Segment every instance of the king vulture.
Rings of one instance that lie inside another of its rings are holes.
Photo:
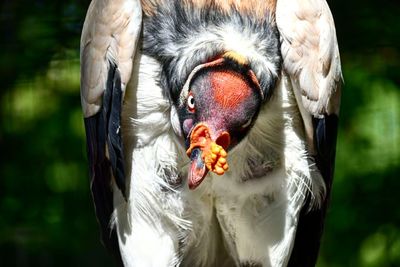
[[[333,19],[326,0],[91,0],[81,36],[81,97],[86,131],[92,193],[103,242],[113,253],[119,265],[141,267],[196,266],[315,266],[332,184],[342,76],[339,53]]]

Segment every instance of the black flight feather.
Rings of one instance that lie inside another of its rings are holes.
[[[114,64],[110,64],[107,83],[107,87],[104,93],[103,100],[103,114],[107,129],[107,147],[115,181],[126,200],[125,176],[121,133],[120,125],[121,127],[121,110],[122,100],[121,79],[119,71]]]
[[[123,266],[121,258],[116,230],[111,228],[110,222],[113,211],[113,201],[112,180],[114,176],[117,186],[118,186],[125,197],[125,184],[121,134],[120,130],[121,98],[122,98],[120,73],[115,65],[110,63],[110,68],[108,74],[108,78],[103,98],[103,105],[98,113],[90,117],[84,119],[87,141],[88,158],[90,167],[91,189],[96,214],[101,230],[101,238],[104,245],[115,256],[118,266]]]
[[[310,267],[315,266],[318,256],[319,249],[324,226],[325,217],[329,203],[332,184],[334,171],[336,148],[336,144],[338,125],[338,116],[334,114],[330,115],[326,115],[322,118],[313,118],[314,135],[315,145],[318,154],[314,157],[317,166],[324,180],[326,188],[326,194],[319,208],[310,211],[308,205],[312,197],[309,196],[301,212],[294,245],[288,267]]]

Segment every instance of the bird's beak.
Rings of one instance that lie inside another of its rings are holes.
[[[195,189],[202,182],[209,171],[211,171],[219,175],[223,175],[228,169],[227,158],[227,154],[226,150],[230,143],[230,137],[229,133],[225,131],[221,131],[214,135],[214,134],[206,124],[200,123],[195,126],[191,132],[190,137],[190,144],[186,154],[191,158],[191,163],[188,175],[188,184],[190,189]]]

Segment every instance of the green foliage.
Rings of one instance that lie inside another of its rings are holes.
[[[0,34],[1,38],[0,71],[2,79],[2,90],[0,94],[0,266],[112,266],[112,260],[99,242],[99,234],[89,190],[88,170],[79,90],[79,37],[81,25],[87,5],[83,6],[73,1],[65,1],[61,4],[56,1],[8,1],[0,4]]]
[[[0,96],[0,188],[0,266],[112,266],[112,260],[100,243],[98,229],[90,197],[85,142],[79,95],[79,36],[88,2],[72,1],[18,1],[8,1],[0,4],[0,35],[1,39],[0,72],[2,79],[2,90]],[[400,166],[400,30],[398,19],[400,8],[396,1],[371,2],[358,0],[350,1],[339,0],[330,3],[334,14],[342,56],[345,84],[343,91],[336,169],[332,198],[318,267],[350,266],[381,267],[400,266],[400,211],[397,207]]]
[[[13,89],[6,92],[3,96],[1,104],[2,113],[5,114],[2,119],[2,148],[0,176],[2,194],[0,200],[0,211],[2,215],[0,221],[0,245],[2,262],[9,266],[49,266],[58,265],[65,266],[80,265],[84,262],[97,262],[101,265],[110,262],[98,239],[98,230],[89,193],[88,171],[85,156],[83,121],[81,114],[79,90],[79,63],[75,53],[73,59],[56,60],[52,59],[47,72],[40,73],[28,80],[18,80]]]
[[[371,72],[355,58],[350,58],[350,63],[344,63],[344,70],[346,82],[343,93],[339,137],[337,149],[336,171],[331,206],[328,216],[327,226],[323,242],[319,267],[330,266],[399,266],[400,220],[400,212],[395,208],[399,185],[398,176],[400,169],[400,88],[396,83],[385,78],[384,74]],[[347,58],[346,53],[343,57],[345,62]]]

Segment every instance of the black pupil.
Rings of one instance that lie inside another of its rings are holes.
[[[191,106],[194,106],[194,99],[192,96],[189,101]]]

